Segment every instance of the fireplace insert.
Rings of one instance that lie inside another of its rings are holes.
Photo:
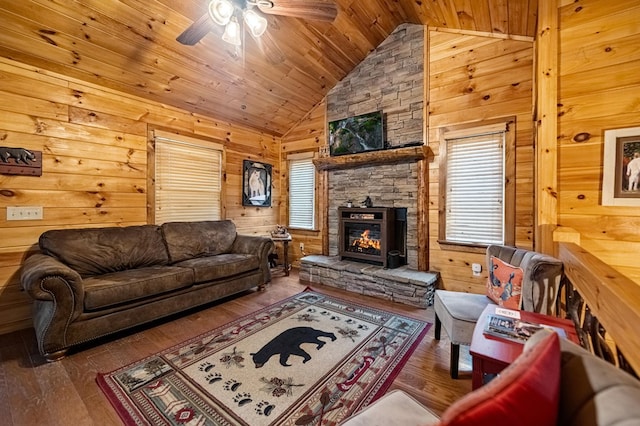
[[[399,250],[405,250],[397,243],[400,239],[404,241],[405,236],[395,236],[398,229],[396,222],[396,209],[383,207],[363,208],[346,208],[340,207],[338,211],[339,217],[339,244],[338,248],[340,257],[368,263],[377,264],[388,268],[388,257],[390,250],[396,254]],[[398,266],[397,260],[393,266]]]

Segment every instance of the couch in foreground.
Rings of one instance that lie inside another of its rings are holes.
[[[34,299],[33,317],[39,351],[49,361],[60,359],[73,346],[256,287],[262,288],[271,279],[267,256],[273,248],[272,240],[266,237],[239,235],[233,222],[226,221],[170,222],[159,226],[155,225],[103,228],[52,230],[43,233],[38,241],[41,252],[28,257],[22,266],[21,281],[23,289]]]
[[[555,331],[543,330],[534,335],[527,343],[521,356],[498,376],[486,385],[468,394],[450,406],[440,418],[402,391],[392,391],[344,422],[341,426],[389,426],[393,425],[412,426],[459,425],[480,426],[484,425],[499,426],[506,425],[531,426],[640,426],[640,381],[623,371],[588,352],[579,346],[565,339],[559,339]]]

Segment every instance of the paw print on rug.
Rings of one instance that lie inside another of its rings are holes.
[[[336,315],[331,312],[327,311],[323,311],[322,310],[321,315],[325,316],[329,316],[331,320],[336,321],[340,321],[341,319],[341,317]]]
[[[213,367],[214,369],[214,365],[208,362],[204,362],[202,363],[201,363],[198,369],[203,372],[208,373]]]
[[[275,407],[276,406],[264,400],[259,402],[256,406],[255,410],[257,414],[266,416],[267,417],[270,415]]]
[[[224,389],[230,391],[235,392],[242,384],[241,382],[237,382],[235,379],[231,379],[231,380],[226,381],[224,385]]]
[[[233,401],[238,404],[239,407],[241,407],[252,402],[252,399],[251,394],[247,393],[238,393],[233,397]]]
[[[205,376],[205,380],[210,384],[213,384],[217,382],[222,380],[222,375],[219,373],[215,373],[213,374],[207,374],[209,375]]]

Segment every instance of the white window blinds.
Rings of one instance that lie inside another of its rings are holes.
[[[289,159],[289,227],[303,229],[315,229],[315,168],[311,158],[303,158],[301,159]]]
[[[220,220],[221,215],[221,190],[222,146],[199,140],[161,132],[155,132],[155,223],[160,224],[170,221]]]
[[[445,237],[446,241],[475,244],[504,244],[504,236],[505,158],[505,134],[504,130],[466,136],[450,134],[445,136],[446,142],[446,222]]]

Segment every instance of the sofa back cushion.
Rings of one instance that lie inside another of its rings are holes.
[[[569,341],[563,340],[561,344],[562,355],[561,362],[561,389],[558,424],[565,426],[603,426],[640,425],[640,381],[626,372]]]
[[[103,228],[53,230],[47,231],[40,236],[39,243],[41,251],[45,254],[55,257],[79,273],[82,277],[91,276],[148,266],[167,264],[169,259],[160,228],[155,225]]]
[[[200,257],[211,256],[231,252],[232,246],[236,237],[236,228],[234,223],[229,220],[223,220],[219,221],[181,222],[167,222],[161,226],[163,231],[171,263],[180,262],[189,259]]]

